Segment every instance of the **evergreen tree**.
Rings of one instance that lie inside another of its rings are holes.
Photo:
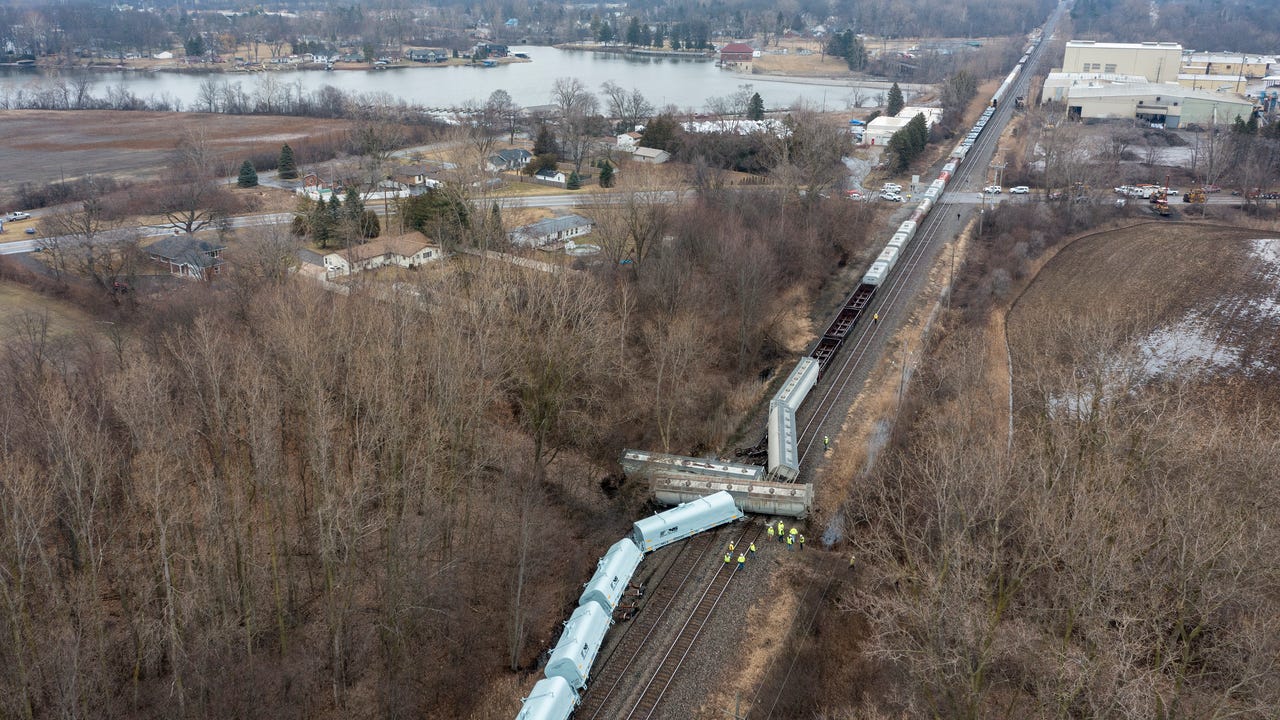
[[[643,46],[647,46],[651,45],[652,39],[652,32],[647,23],[640,26],[639,45]]]
[[[277,164],[278,176],[282,179],[297,179],[298,173],[292,148],[287,143],[282,146]]]
[[[665,24],[658,24],[653,32],[652,46],[659,49],[663,48],[665,46],[667,33]]]
[[[381,230],[379,218],[373,210],[364,210],[361,216],[360,225],[360,233],[363,238],[368,239],[372,239],[379,236]]]
[[[753,120],[763,120],[764,116],[764,104],[762,98],[758,93],[754,93],[749,102],[747,114],[748,119]]]
[[[910,133],[910,141],[912,150],[917,156],[923,152],[928,142],[928,126],[926,118],[922,113],[917,113],[905,127]]]
[[[344,219],[351,221],[353,224],[360,220],[364,212],[364,205],[361,197],[354,187],[349,187],[346,191],[342,204],[342,212]]]
[[[628,45],[635,46],[640,45],[640,25],[638,17],[633,16],[627,28],[625,40]]]
[[[548,155],[558,156],[559,151],[557,142],[554,134],[547,125],[541,124],[536,135],[533,150],[533,155],[537,156]]]
[[[670,114],[663,114],[656,117],[647,125],[642,137],[643,146],[673,152],[676,142],[676,131],[678,126],[676,121]]]
[[[603,188],[609,188],[613,186],[614,182],[614,173],[612,165],[606,162],[601,166],[598,178],[599,185]]]
[[[581,189],[581,179],[579,175],[576,171],[572,171],[567,180],[566,189],[573,190]]]
[[[888,92],[886,112],[887,117],[896,117],[897,113],[901,111],[905,104],[902,92],[898,85],[895,81]]]
[[[258,176],[250,160],[246,159],[241,166],[237,182],[237,186],[243,188],[256,187],[259,183]]]

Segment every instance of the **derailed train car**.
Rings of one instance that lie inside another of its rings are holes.
[[[567,720],[572,713],[578,701],[578,696],[563,677],[543,678],[535,684],[529,696],[525,698],[516,720]]]
[[[580,606],[592,601],[598,604],[610,614],[617,606],[644,554],[630,538],[625,538],[615,543],[598,562],[597,570],[585,586],[579,600]]]
[[[605,635],[612,622],[611,613],[594,602],[589,602],[578,607],[566,623],[557,645],[552,651],[544,672],[548,679],[558,677],[563,678],[575,691],[579,691],[586,686],[593,665]]]
[[[648,553],[701,532],[733,521],[743,517],[729,492],[721,491],[656,514],[634,523],[630,538],[642,552]]]

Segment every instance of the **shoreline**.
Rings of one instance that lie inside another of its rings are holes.
[[[406,62],[383,65],[365,62],[353,63],[332,63],[309,62],[262,64],[252,67],[225,62],[189,64],[166,61],[161,64],[150,64],[125,62],[113,64],[93,62],[68,64],[57,62],[26,64],[8,64],[4,67],[28,68],[40,71],[77,70],[111,72],[161,72],[198,75],[233,75],[309,71],[384,71],[426,68],[469,67],[484,69],[490,68],[481,62],[453,58],[443,63]],[[498,65],[532,63],[532,58],[505,57],[492,59]]]

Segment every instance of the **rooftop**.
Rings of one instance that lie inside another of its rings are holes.
[[[1071,40],[1066,43],[1066,47],[1090,47],[1108,49],[1176,49],[1181,52],[1182,47],[1179,43],[1169,42],[1157,42],[1153,41],[1133,43],[1100,42],[1089,40]]]
[[[593,224],[591,220],[575,214],[549,218],[517,228],[512,232],[531,237],[539,237],[575,228]]]
[[[414,231],[395,237],[378,240],[363,244],[353,246],[345,250],[334,253],[340,255],[350,263],[359,263],[383,255],[392,254],[409,257],[430,246],[430,241],[420,232]]]
[[[213,255],[224,250],[227,246],[188,236],[177,236],[164,238],[146,247],[146,252],[151,255],[176,264],[188,265],[194,267],[206,268],[214,266],[222,262]]]
[[[1122,84],[1078,87],[1072,90],[1072,97],[1103,97],[1148,96],[1167,97],[1184,100],[1193,99],[1214,103],[1238,105],[1252,105],[1250,101],[1236,94],[1228,92],[1216,92],[1190,88],[1170,83],[1145,83],[1143,84]]]
[[[744,43],[730,43],[720,48],[721,53],[727,52],[732,53],[752,53],[755,51],[751,46]]]

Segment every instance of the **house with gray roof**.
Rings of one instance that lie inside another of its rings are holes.
[[[196,279],[207,279],[213,275],[219,274],[223,261],[220,256],[227,246],[187,235],[183,236],[166,237],[144,248],[150,258],[154,261],[166,266],[171,274],[181,277],[188,277]]]
[[[491,171],[514,170],[522,170],[533,158],[532,153],[527,150],[519,148],[501,150],[488,158],[488,166]]]
[[[513,245],[527,247],[541,247],[556,243],[561,243],[589,233],[594,229],[594,223],[590,219],[574,214],[550,218],[517,228],[510,233],[509,237]]]

